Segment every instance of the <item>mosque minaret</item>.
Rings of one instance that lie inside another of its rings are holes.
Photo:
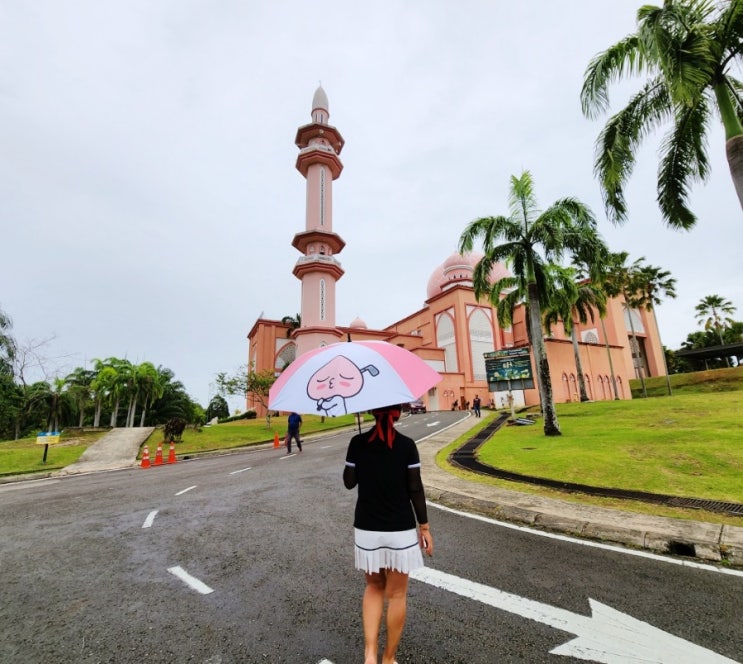
[[[295,142],[300,151],[295,166],[306,180],[306,209],[305,230],[295,235],[291,245],[303,254],[297,261],[293,273],[301,282],[301,326],[292,333],[297,345],[296,352],[297,356],[309,350],[341,340],[341,332],[336,328],[335,311],[335,283],[343,276],[344,271],[336,257],[345,246],[344,240],[332,230],[332,182],[340,176],[343,166],[339,156],[345,142],[339,131],[328,123],[329,115],[327,95],[321,86],[314,93],[312,105],[312,122],[298,129]]]

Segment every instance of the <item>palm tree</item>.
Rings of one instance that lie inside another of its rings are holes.
[[[162,367],[156,368],[151,362],[144,362],[137,367],[137,371],[142,401],[142,410],[139,427],[145,426],[145,421],[148,409],[158,399],[162,396],[165,383],[165,376],[162,371]]]
[[[300,327],[301,327],[301,316],[298,312],[295,316],[288,315],[281,318],[281,323],[289,325],[286,336],[290,337],[292,332]]]
[[[695,307],[697,322],[703,325],[705,331],[715,330],[720,340],[720,344],[724,346],[723,330],[731,326],[735,322],[730,316],[737,310],[730,301],[718,295],[715,294],[704,297]],[[726,366],[730,366],[729,357],[725,357]]]
[[[552,325],[558,321],[562,321],[566,334],[570,334],[574,354],[580,401],[584,402],[589,400],[586,388],[577,335],[577,323],[586,324],[589,320],[594,321],[594,308],[598,311],[601,316],[606,313],[606,295],[602,289],[589,281],[575,282],[578,275],[577,269],[552,266],[559,287],[555,290],[545,312],[544,321],[546,329],[549,334]]]
[[[537,368],[536,374],[544,420],[544,434],[550,436],[561,434],[554,405],[551,379],[544,341],[541,300],[549,291],[550,278],[545,267],[547,263],[559,263],[565,254],[582,260],[589,265],[599,260],[608,252],[596,229],[596,221],[590,209],[575,198],[560,199],[542,212],[538,208],[530,172],[526,171],[519,177],[511,176],[508,216],[485,217],[472,221],[461,234],[459,242],[460,254],[472,251],[475,240],[482,239],[484,257],[476,264],[473,276],[473,285],[476,297],[488,295],[491,302],[497,305],[501,298],[502,280],[495,284],[489,283],[489,274],[496,263],[505,261],[514,276],[511,281],[519,287],[510,294],[526,294],[530,334]]]
[[[78,425],[81,429],[84,423],[85,413],[85,409],[91,398],[92,385],[97,372],[78,367],[64,379],[65,383],[68,388],[68,392],[78,407],[79,419]]]
[[[695,181],[705,181],[709,174],[707,137],[715,109],[719,113],[725,132],[728,164],[740,202],[743,208],[743,125],[741,121],[743,84],[731,76],[732,67],[741,61],[743,30],[743,5],[737,0],[715,3],[710,0],[665,0],[662,6],[643,5],[637,12],[637,32],[626,37],[595,57],[587,67],[581,92],[582,110],[590,119],[604,113],[609,107],[608,86],[624,76],[644,75],[648,77],[642,89],[633,96],[625,107],[610,118],[597,140],[595,170],[600,182],[608,217],[615,222],[626,222],[627,208],[623,189],[634,167],[636,153],[643,138],[665,121],[672,127],[660,148],[660,164],[657,183],[658,201],[664,221],[671,227],[690,229],[697,219],[687,206],[690,184]]]
[[[652,312],[655,322],[656,330],[663,357],[668,395],[672,396],[672,391],[666,358],[666,354],[661,341],[660,330],[654,308],[661,303],[661,294],[667,297],[676,298],[675,288],[676,280],[672,277],[670,272],[651,265],[641,265],[635,275],[636,301],[639,305]]]
[[[647,391],[644,376],[644,359],[641,352],[634,325],[633,310],[643,303],[637,296],[636,274],[645,258],[638,259],[631,264],[627,266],[628,252],[617,252],[609,255],[604,268],[604,273],[601,278],[601,285],[608,297],[615,298],[621,296],[624,310],[630,327],[631,341],[631,353],[633,365],[636,376],[640,379],[643,396],[647,398]]]
[[[12,321],[8,315],[0,308],[0,373],[9,375],[13,373],[13,363],[15,358],[16,346],[14,338],[11,335],[12,326]]]

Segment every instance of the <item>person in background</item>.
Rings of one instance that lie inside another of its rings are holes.
[[[302,418],[298,413],[292,412],[288,417],[288,429],[286,437],[287,454],[291,454],[291,449],[292,439],[296,440],[297,447],[300,453],[302,452],[302,447],[300,437],[300,430],[302,423]]]
[[[362,615],[365,649],[365,664],[377,664],[379,633],[386,603],[386,641],[381,659],[382,664],[393,664],[406,620],[408,581],[410,572],[423,566],[422,548],[429,557],[433,552],[433,542],[428,521],[424,489],[420,473],[420,459],[415,442],[394,429],[394,423],[400,416],[400,406],[392,406],[373,410],[375,425],[368,431],[354,436],[349,443],[343,475],[344,486],[348,489],[358,488],[354,519],[355,566],[365,573],[366,586],[362,603]]]
[[[477,394],[473,400],[473,410],[476,417],[481,417],[481,401],[478,394]]]

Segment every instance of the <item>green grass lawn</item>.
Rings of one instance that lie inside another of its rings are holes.
[[[205,427],[198,429],[189,428],[184,431],[181,441],[176,444],[176,454],[182,455],[225,450],[274,441],[274,433],[278,433],[282,445],[287,429],[288,415],[271,418],[270,424],[264,419],[242,420]],[[312,415],[302,415],[303,423],[301,429],[301,437],[343,427],[350,427],[356,424],[355,415],[348,415],[331,418]],[[158,429],[146,441],[151,452],[163,438],[162,431]],[[370,420],[372,416],[366,415],[366,421]]]
[[[103,430],[86,432],[75,430],[71,432],[62,432],[60,443],[49,446],[46,463],[42,463],[44,452],[44,445],[36,445],[36,437],[23,438],[16,441],[0,441],[0,476],[48,472],[60,469],[75,462],[88,447],[107,432]]]
[[[557,410],[563,436],[545,437],[540,420],[533,426],[505,426],[481,448],[479,458],[483,463],[522,474],[596,486],[619,488],[743,503],[743,429],[740,425],[740,414],[743,410],[743,391],[715,394],[681,393],[669,399],[636,399],[629,401],[559,404]]]

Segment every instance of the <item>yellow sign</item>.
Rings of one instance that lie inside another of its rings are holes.
[[[36,444],[46,445],[51,444],[56,444],[60,442],[60,432],[38,432],[37,435]]]

